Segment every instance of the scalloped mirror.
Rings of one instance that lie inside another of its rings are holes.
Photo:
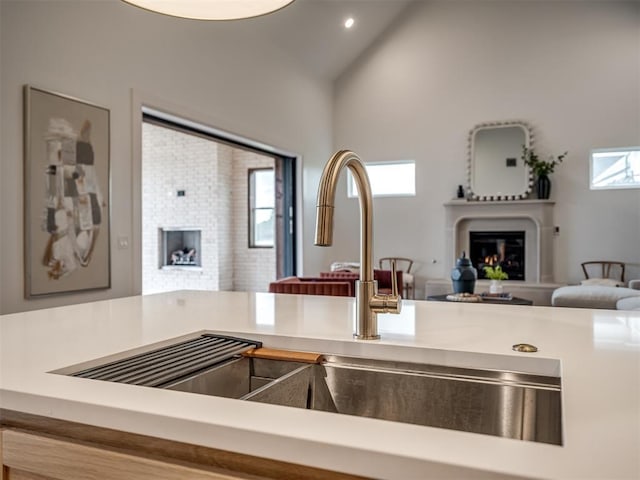
[[[469,134],[468,183],[469,198],[476,200],[513,200],[526,198],[531,191],[533,178],[529,167],[525,165],[522,159],[522,149],[524,144],[528,148],[532,148],[533,138],[530,128],[526,123],[518,121],[511,122],[499,122],[480,124],[473,128]]]

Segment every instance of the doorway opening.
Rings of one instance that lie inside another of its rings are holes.
[[[275,279],[296,274],[296,159],[244,143],[236,137],[230,138],[212,133],[207,127],[199,128],[191,122],[143,108],[142,135],[142,294],[148,294],[182,289],[240,291],[267,291],[269,283]]]

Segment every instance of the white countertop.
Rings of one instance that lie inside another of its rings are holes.
[[[358,341],[353,339],[353,298],[261,294],[257,293],[184,291],[167,294],[134,297],[0,316],[0,408],[40,415],[377,478],[400,479],[435,477],[464,478],[503,478],[516,477],[594,479],[640,479],[640,312],[406,301],[401,315],[379,315],[381,341]],[[560,446],[321,412],[64,376],[46,372],[203,330],[215,331],[260,340],[268,347],[474,367],[490,367],[561,375],[564,445]],[[513,343],[532,343],[540,349],[535,355],[512,352]]]

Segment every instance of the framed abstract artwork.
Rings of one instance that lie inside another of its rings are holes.
[[[26,85],[24,89],[24,161],[25,297],[29,298],[46,295],[110,288],[110,194],[109,190],[110,168],[110,113],[108,109],[67,96]]]

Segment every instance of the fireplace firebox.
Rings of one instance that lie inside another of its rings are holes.
[[[509,280],[525,281],[525,231],[470,231],[469,235],[470,257],[473,265],[477,270],[479,279],[486,278],[484,270],[484,266],[495,266],[499,265],[509,276]]]
[[[201,229],[174,227],[168,228],[160,229],[160,242],[161,246],[160,253],[160,268],[185,267],[201,267]]]

